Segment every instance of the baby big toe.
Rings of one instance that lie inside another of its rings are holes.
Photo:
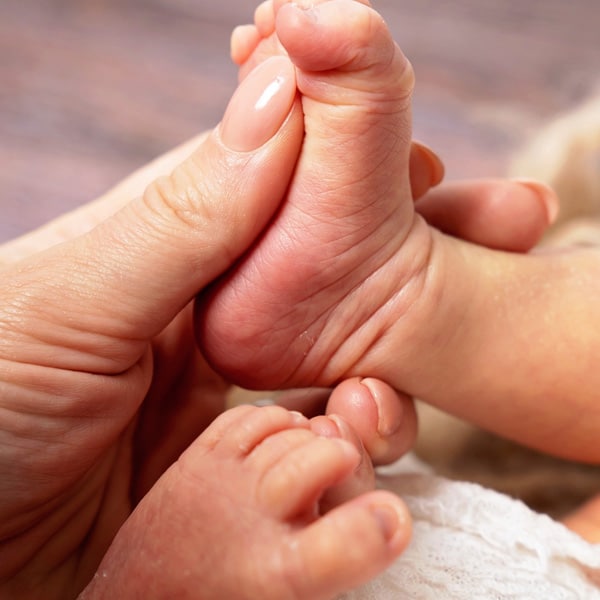
[[[376,491],[364,495],[333,510],[296,534],[289,549],[290,563],[298,565],[297,573],[292,573],[297,596],[302,598],[327,599],[365,583],[387,568],[406,548],[411,534],[411,520],[405,505],[397,496],[385,491]]]

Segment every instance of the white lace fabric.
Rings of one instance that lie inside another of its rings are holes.
[[[534,512],[521,502],[475,484],[451,481],[434,475],[428,468],[410,456],[378,473],[380,487],[393,491],[405,500],[414,519],[413,538],[407,551],[383,574],[365,586],[341,596],[341,600],[600,600],[600,545],[591,545],[549,517]]]

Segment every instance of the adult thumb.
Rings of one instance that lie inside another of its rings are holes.
[[[20,331],[53,331],[42,337],[53,345],[77,347],[91,332],[106,352],[115,345],[110,339],[147,340],[163,329],[178,312],[205,286],[228,268],[251,244],[265,226],[283,198],[298,156],[303,137],[303,118],[297,94],[294,67],[286,57],[273,57],[261,64],[242,82],[232,98],[222,122],[193,155],[167,176],[152,183],[143,194],[87,234],[54,247],[4,270],[0,306],[12,306],[10,319],[4,319],[0,307],[0,326],[13,321],[16,306]],[[81,368],[65,359],[61,367]]]

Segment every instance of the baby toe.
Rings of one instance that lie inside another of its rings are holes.
[[[314,435],[304,443],[296,446],[283,455],[267,470],[263,474],[257,487],[257,495],[259,504],[268,509],[275,518],[290,520],[309,518],[314,519],[318,513],[318,502],[326,490],[340,482],[353,472],[360,460],[360,456],[353,445],[341,439],[328,439]]]
[[[341,504],[366,492],[375,489],[375,475],[372,462],[356,432],[339,415],[321,416],[311,419],[311,429],[316,433],[324,437],[339,438],[349,442],[356,450],[361,458],[354,470],[345,477],[342,481],[326,490],[320,501],[320,510],[322,514]]]
[[[376,491],[364,495],[333,510],[304,529],[296,533],[289,548],[289,564],[294,564],[295,568],[288,571],[298,597],[321,599],[329,598],[343,591],[347,591],[368,581],[384,570],[401,554],[408,544],[411,533],[411,521],[406,506],[397,496],[385,491]]]
[[[261,37],[266,38],[275,32],[275,8],[273,0],[266,0],[260,4],[255,11],[254,16],[254,23]]]
[[[199,445],[208,450],[216,450],[226,455],[244,457],[248,455],[267,438],[277,433],[288,429],[301,428],[308,429],[309,425],[308,419],[299,413],[274,405],[261,407],[249,405],[242,405],[231,409],[220,415],[189,448],[195,451]]]

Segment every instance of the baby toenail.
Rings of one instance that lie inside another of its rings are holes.
[[[296,0],[290,4],[295,8],[301,10],[303,14],[311,20],[316,23],[318,20],[318,9],[316,9],[313,0]]]
[[[334,415],[330,416],[320,415],[311,419],[311,428],[313,432],[322,437],[331,438],[340,438],[341,436],[340,430]]]
[[[396,536],[400,523],[400,519],[397,511],[389,505],[381,504],[372,506],[372,512],[377,521],[386,541],[390,541]]]
[[[289,411],[290,413],[291,418],[294,424],[299,424],[304,425],[308,423],[309,421],[306,416],[301,413],[297,411]]]

